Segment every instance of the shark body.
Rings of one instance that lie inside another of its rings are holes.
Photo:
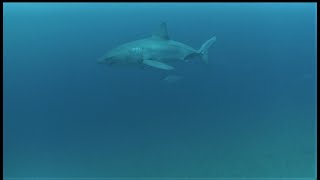
[[[112,65],[128,65],[149,66],[160,69],[167,70],[172,70],[175,68],[170,64],[174,62],[188,61],[188,60],[196,57],[200,57],[204,62],[208,62],[208,49],[216,40],[215,36],[208,40],[203,44],[199,50],[197,50],[189,46],[179,42],[170,39],[167,30],[166,23],[161,23],[159,31],[155,33],[151,37],[130,42],[121,45],[111,50],[98,60],[99,63],[104,63]]]

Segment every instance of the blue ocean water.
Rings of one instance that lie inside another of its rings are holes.
[[[316,3],[4,3],[4,69],[4,123],[4,178],[103,178],[121,177],[192,178],[310,178],[316,177],[316,24]],[[166,22],[171,39],[184,43],[197,49],[209,38],[216,35],[217,41],[209,50],[209,64],[198,61],[176,65],[176,72],[184,78],[174,83],[167,83],[162,80],[162,70],[112,67],[96,63],[97,59],[109,50],[125,42],[151,36],[161,22]]]

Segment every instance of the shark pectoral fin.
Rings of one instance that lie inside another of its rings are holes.
[[[161,62],[152,60],[143,60],[143,63],[149,66],[157,68],[167,70],[171,70],[175,68],[173,67]]]

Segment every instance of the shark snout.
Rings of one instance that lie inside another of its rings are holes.
[[[98,65],[99,64],[103,64],[106,63],[104,59],[105,58],[101,58],[97,60]]]

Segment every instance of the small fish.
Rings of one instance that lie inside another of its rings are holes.
[[[169,75],[167,76],[163,79],[165,82],[172,83],[176,82],[182,79],[182,77],[177,75]]]

